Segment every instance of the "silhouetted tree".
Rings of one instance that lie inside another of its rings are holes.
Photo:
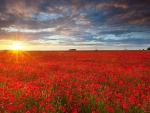
[[[69,49],[69,51],[76,51],[76,49]]]
[[[148,47],[147,50],[150,50],[150,47]]]

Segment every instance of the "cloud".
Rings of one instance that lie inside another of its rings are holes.
[[[134,1],[135,0],[131,1],[122,0],[115,2],[117,1],[113,0],[108,3],[108,2],[99,3],[99,4],[95,7],[99,10],[103,11],[104,15],[106,18],[106,24],[111,25],[139,25],[143,26],[142,25],[146,26],[150,25],[150,21],[149,23],[150,18],[150,14],[149,10],[150,10],[149,4],[150,6],[150,1],[146,0],[147,1],[138,1],[140,0]]]
[[[148,44],[150,40],[143,37],[148,37],[150,29],[150,0],[134,0],[130,1],[124,0],[112,0],[108,2],[107,0],[0,0],[0,40],[10,40],[14,37],[16,33],[20,36],[24,35],[23,39],[33,44],[52,44],[75,45],[84,45],[81,43],[85,43],[87,45],[96,45],[101,44],[103,45],[112,43],[117,44],[123,43],[142,44]],[[142,34],[140,39],[138,33]]]

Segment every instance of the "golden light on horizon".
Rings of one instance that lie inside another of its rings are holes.
[[[23,46],[22,42],[18,41],[14,41],[12,44],[11,49],[14,50],[24,50],[24,46]]]

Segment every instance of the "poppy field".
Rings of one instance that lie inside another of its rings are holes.
[[[150,52],[146,51],[103,51],[101,52],[97,51],[89,52],[91,51],[77,52],[34,52],[9,51],[5,52],[0,52],[0,113],[141,113],[150,112]]]

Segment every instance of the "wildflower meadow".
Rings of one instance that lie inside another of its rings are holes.
[[[106,51],[98,52],[100,51],[68,52],[37,52],[11,51],[6,52],[0,52],[0,113],[141,113],[150,112],[150,52],[144,51]]]

